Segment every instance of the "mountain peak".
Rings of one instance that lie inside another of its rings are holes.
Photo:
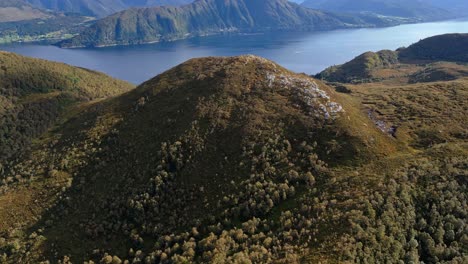
[[[333,101],[330,94],[331,90],[323,84],[318,84],[317,81],[304,74],[297,74],[287,70],[275,63],[267,59],[252,55],[245,55],[233,57],[212,57],[192,59],[157,77],[141,85],[146,88],[158,86],[162,83],[168,82],[166,78],[172,78],[176,76],[180,76],[178,80],[201,82],[206,82],[211,84],[204,86],[203,94],[209,92],[216,93],[221,91],[236,97],[250,96],[259,93],[277,93],[290,96],[289,100],[294,101],[294,105],[298,106],[300,105],[312,116],[323,118],[325,119],[334,118],[344,111],[343,107],[338,103]],[[155,94],[161,92],[158,90],[152,90]],[[218,85],[212,85],[213,81]]]

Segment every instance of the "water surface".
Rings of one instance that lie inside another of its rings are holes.
[[[307,32],[255,34],[249,35],[214,36],[170,42],[136,46],[98,48],[94,49],[61,49],[57,47],[32,44],[17,44],[0,46],[0,50],[12,51],[23,55],[63,62],[73,65],[101,71],[114,77],[138,84],[170,68],[191,58],[209,56],[229,56],[245,54],[255,54],[272,60],[293,71],[315,74],[330,66],[343,63],[366,51],[376,51],[384,49],[396,49],[413,43],[430,36],[447,33],[468,33],[468,20],[459,20],[430,23],[412,24],[386,28],[340,30],[324,32]]]

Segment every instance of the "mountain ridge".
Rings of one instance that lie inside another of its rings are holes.
[[[377,23],[388,24],[394,22],[367,15],[351,16],[345,16],[328,13],[305,8],[285,0],[275,0],[271,1],[263,0],[253,1],[238,0],[234,1],[208,0],[200,0],[181,7],[164,7],[132,9],[118,13],[98,21],[88,29],[72,39],[57,43],[62,47],[100,47],[104,46],[140,44],[179,39],[190,37],[233,32],[257,32],[285,30],[307,31],[369,26],[373,26]]]

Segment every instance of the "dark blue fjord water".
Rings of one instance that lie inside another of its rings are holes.
[[[293,71],[314,74],[330,66],[343,63],[366,51],[376,51],[384,49],[394,49],[411,44],[429,36],[447,33],[468,33],[468,20],[439,22],[404,25],[386,28],[342,30],[325,32],[293,33],[274,33],[251,35],[212,36],[171,42],[146,45],[122,47],[112,47],[93,49],[62,49],[52,46],[29,44],[1,45],[0,49],[34,57],[63,62],[70,64],[104,72],[114,77],[138,84],[170,68],[191,58],[209,56],[229,56],[245,54],[255,54],[272,60]]]

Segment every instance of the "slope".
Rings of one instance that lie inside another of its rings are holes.
[[[96,47],[112,45],[126,45],[147,43],[213,34],[218,34],[230,32],[256,32],[282,30],[326,30],[347,27],[370,25],[363,19],[348,18],[344,19],[338,16],[305,8],[285,0],[260,0],[256,1],[236,0],[199,0],[191,4],[180,7],[165,7],[132,9],[110,16],[99,21],[76,37],[58,44],[62,47]]]
[[[103,74],[58,63],[29,58],[6,52],[0,52],[0,159],[1,163],[18,152],[27,148],[31,144],[31,140],[39,136],[57,123],[60,118],[78,103],[113,96],[129,90],[133,87],[127,83],[113,79]]]
[[[349,93],[361,101],[363,108],[382,130],[389,131],[395,136],[409,139],[408,144],[417,148],[423,148],[445,142],[463,142],[466,138],[465,105],[467,89],[468,66],[466,58],[467,50],[467,34],[447,34],[432,37],[422,40],[406,48],[402,48],[397,51],[368,52],[342,65],[331,67],[320,73],[316,77],[334,83],[338,90]]]

